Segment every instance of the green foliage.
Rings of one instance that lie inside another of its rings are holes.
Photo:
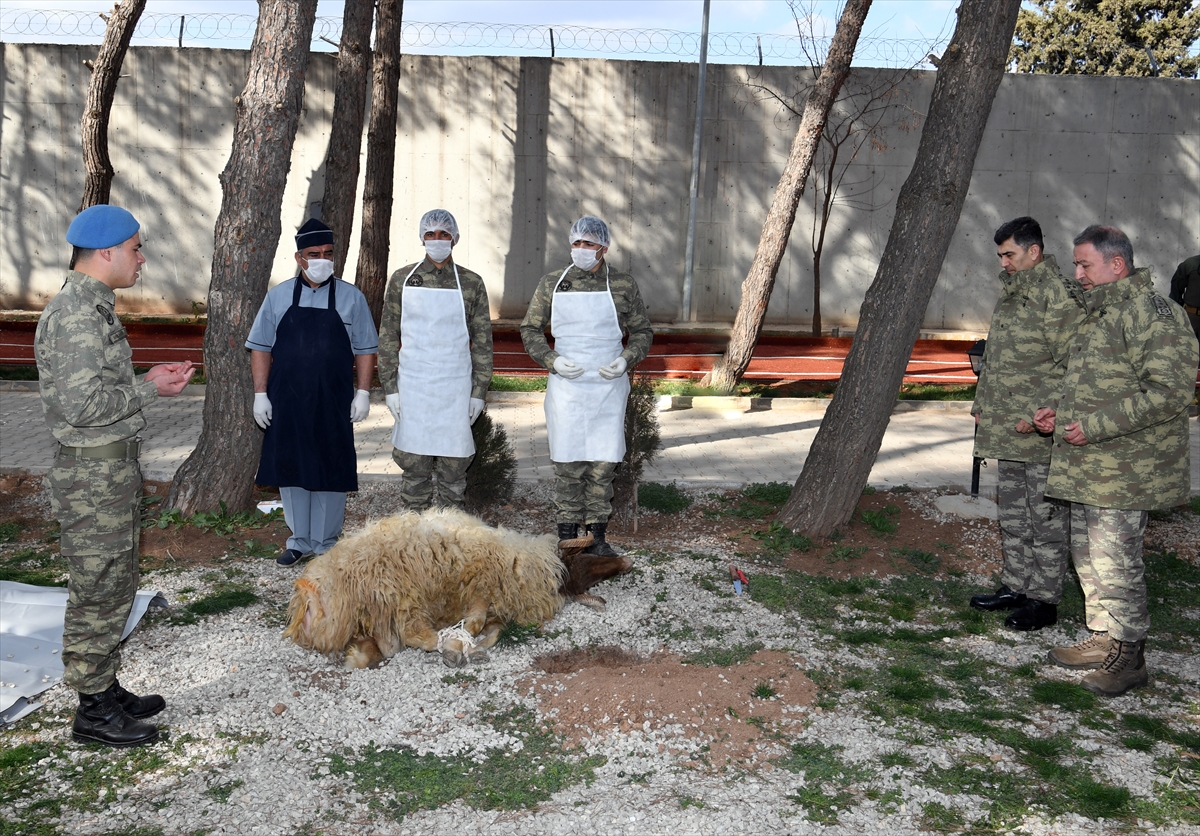
[[[443,759],[433,754],[417,755],[411,748],[370,745],[356,755],[349,751],[331,756],[330,773],[350,777],[359,791],[373,796],[372,805],[399,821],[411,813],[425,809],[434,809],[460,799],[471,808],[486,810],[529,809],[574,784],[593,781],[595,769],[607,762],[601,755],[576,760],[562,745],[558,736],[539,723],[533,711],[520,705],[488,719],[496,731],[521,739],[521,751],[491,750],[482,756],[469,753]]]
[[[760,643],[755,642],[747,644],[738,644],[728,647],[707,648],[692,654],[682,659],[685,664],[707,667],[728,667],[744,663],[765,646]]]
[[[813,543],[810,538],[802,534],[793,533],[790,529],[777,521],[772,521],[766,530],[755,531],[751,535],[752,539],[761,543],[764,550],[772,554],[781,555],[792,551],[809,552],[813,547]]]
[[[1020,72],[1047,74],[1069,74],[1195,78],[1200,67],[1200,58],[1191,49],[1200,37],[1200,9],[1190,0],[1032,0],[1019,13],[1009,64]],[[1152,52],[1159,69],[1155,70],[1147,49]]]
[[[626,453],[616,472],[613,484],[614,495],[612,503],[615,513],[625,518],[632,517],[640,497],[639,485],[644,470],[655,458],[661,446],[661,430],[657,415],[657,399],[651,379],[646,375],[639,373],[631,377],[631,389],[625,413],[625,431]]]
[[[1192,514],[1200,516],[1200,496],[1195,496],[1190,498],[1188,505],[1188,507]]]
[[[259,597],[246,586],[240,585],[232,585],[214,592],[191,603],[185,607],[186,611],[194,615],[214,615],[224,613],[236,608],[248,606],[258,601]]]
[[[228,782],[215,784],[204,790],[202,794],[222,804],[227,803],[234,790],[242,786],[244,782],[240,779],[236,779]]]
[[[198,512],[190,517],[185,517],[176,509],[167,509],[154,514],[144,509],[141,522],[142,528],[156,527],[162,529],[174,526],[190,525],[202,531],[210,532],[219,536],[228,536],[245,529],[259,529],[275,521],[283,519],[282,510],[277,509],[268,514],[262,514],[257,509],[233,512],[229,511],[223,499],[219,504],[219,512]],[[159,501],[158,497],[145,497],[142,506],[151,506]]]
[[[1093,708],[1097,704],[1095,695],[1074,683],[1046,680],[1035,683],[1031,690],[1031,695],[1036,702],[1056,705],[1068,711],[1079,711]]]
[[[908,384],[902,384],[897,397],[898,400],[964,401],[974,401],[976,385]]]
[[[965,822],[963,815],[960,811],[937,802],[931,802],[924,805],[921,820],[922,827],[935,832],[951,832],[961,830]]]
[[[692,503],[691,498],[679,488],[675,482],[668,484],[663,484],[649,482],[638,484],[638,506],[663,513],[672,514],[678,513],[689,507]]]
[[[745,487],[742,491],[743,496],[753,501],[771,505],[778,508],[785,504],[791,494],[792,486],[782,482],[773,482],[769,483],[753,483]]]
[[[777,696],[778,692],[770,684],[761,682],[756,684],[751,693],[753,697],[764,700],[768,700],[773,697]]]
[[[503,392],[546,392],[548,375],[509,376],[493,375],[490,386],[490,391]]]
[[[521,645],[541,636],[541,630],[538,624],[522,625],[512,621],[503,624],[497,642],[497,646],[505,647]]]
[[[28,381],[35,381],[39,379],[38,370],[36,365],[0,365],[0,379],[5,380]]]
[[[941,559],[937,555],[912,547],[905,546],[903,547],[895,547],[891,550],[893,554],[904,559],[919,571],[928,574],[935,574],[941,566]]]
[[[476,513],[493,503],[504,504],[510,501],[514,490],[517,468],[517,460],[512,446],[502,425],[492,419],[488,412],[484,411],[471,427],[476,453],[466,473],[465,499],[468,509]]]
[[[891,534],[898,530],[899,526],[895,519],[900,513],[900,507],[890,504],[879,510],[865,510],[861,512],[862,519],[879,536]]]
[[[849,562],[857,559],[863,556],[868,549],[864,546],[840,546],[832,548],[826,558],[827,562]]]

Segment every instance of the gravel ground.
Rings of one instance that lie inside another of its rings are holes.
[[[351,671],[279,638],[294,572],[266,560],[231,561],[221,568],[152,573],[142,586],[163,591],[173,603],[187,603],[227,584],[244,585],[258,596],[257,603],[187,625],[166,614],[150,618],[127,642],[121,682],[134,691],[163,693],[169,706],[156,720],[170,736],[151,749],[160,760],[128,782],[106,780],[87,804],[64,805],[53,829],[70,834],[160,833],[165,834],[600,834],[917,833],[958,828],[930,825],[929,809],[947,809],[968,823],[985,815],[986,800],[970,794],[948,794],[921,784],[920,771],[973,757],[993,763],[998,774],[1024,770],[1013,750],[968,734],[914,741],[850,699],[826,708],[811,704],[783,705],[785,719],[763,743],[767,753],[786,753],[793,744],[838,745],[845,765],[865,768],[861,776],[808,779],[803,769],[720,769],[703,763],[708,741],[688,734],[685,720],[592,735],[570,757],[602,756],[591,780],[572,784],[531,810],[481,810],[459,801],[394,820],[379,805],[387,796],[365,791],[335,763],[347,751],[351,761],[371,745],[410,747],[417,755],[462,756],[479,763],[496,750],[520,756],[524,738],[492,723],[495,711],[515,705],[540,710],[529,686],[535,658],[552,651],[611,644],[645,657],[657,653],[687,654],[751,642],[793,655],[797,668],[819,678],[824,669],[872,669],[879,659],[820,633],[802,621],[740,597],[731,613],[726,584],[713,591],[696,579],[720,575],[737,558],[728,542],[709,536],[670,555],[640,556],[637,571],[598,590],[609,601],[606,613],[570,605],[538,638],[493,650],[488,661],[468,667],[469,688],[431,654],[407,649],[376,670]],[[48,744],[52,750],[38,765],[44,784],[0,805],[0,816],[25,821],[35,800],[80,793],[76,776],[110,754],[70,743],[67,732],[75,695],[61,686],[45,694],[46,707],[5,733],[3,745]],[[1167,779],[1156,764],[1171,748],[1160,741],[1147,751],[1113,750],[1110,737],[1074,723],[1071,712],[1050,706],[1030,717],[1026,729],[1033,736],[1068,728],[1099,778],[1149,800]],[[1047,647],[1076,640],[1075,631],[1058,625],[1031,637],[959,636],[942,640],[945,646],[1006,669],[1043,659]],[[1115,711],[1174,712],[1184,723],[1195,722],[1200,665],[1192,654],[1159,652],[1152,659],[1188,697],[1182,704],[1148,691],[1111,701]],[[1097,834],[1114,832],[1115,824],[1068,814],[1051,820],[1031,812],[1017,829],[1029,834]],[[821,782],[830,792],[851,790],[832,820],[815,821],[792,796]],[[366,485],[349,508],[352,517],[377,516],[398,507],[394,485]],[[1134,818],[1119,828],[1175,834],[1200,832],[1187,824],[1155,828]],[[514,511],[500,513],[511,526],[541,531],[542,523]],[[838,609],[839,627],[870,626],[855,611]],[[549,502],[549,486],[521,485],[522,497]],[[927,495],[914,494],[908,501],[925,514],[937,514]],[[1074,673],[1040,666],[1038,675],[1075,681]],[[964,711],[966,704],[947,699],[939,708]],[[903,763],[880,768],[890,754]],[[989,586],[991,578],[965,578]]]

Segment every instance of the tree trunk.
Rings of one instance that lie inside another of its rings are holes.
[[[977,152],[1006,63],[1021,0],[963,0],[955,34],[940,63],[925,124],[913,168],[899,196],[893,224],[877,274],[864,299],[855,336],[840,383],[807,457],[806,464],[778,519],[789,527],[813,537],[826,536],[851,518],[873,465],[912,349],[966,197]]]
[[[165,504],[186,514],[216,509],[223,500],[231,510],[249,509],[263,436],[252,418],[253,385],[244,341],[266,291],[274,257],[280,242],[282,201],[301,110],[317,0],[260,0],[258,21],[251,49],[248,78],[242,94],[235,98],[235,128],[231,156],[220,177],[223,198],[216,224],[204,349],[207,384],[202,431],[196,447],[175,476]]]
[[[81,123],[83,157],[86,174],[84,189],[79,212],[93,205],[109,203],[113,171],[108,149],[108,130],[111,108],[124,59],[134,31],[146,4],[146,0],[122,0],[113,10],[107,21],[105,36],[95,61],[90,66],[92,72]]]
[[[340,276],[346,271],[346,260],[353,223],[359,171],[360,155],[370,63],[370,37],[374,11],[374,0],[347,0],[344,10],[343,26],[337,61],[337,78],[329,144],[325,164],[325,187],[321,205],[321,219],[333,230],[335,251],[334,262]]]
[[[748,367],[761,332],[774,282],[792,230],[799,201],[804,189],[829,113],[848,74],[855,49],[871,0],[847,0],[842,13],[823,68],[807,100],[800,125],[782,175],[776,188],[751,266],[742,286],[742,293],[727,351],[700,383],[723,392],[731,392]]]
[[[376,25],[371,114],[368,136],[368,151],[364,184],[361,240],[355,282],[366,298],[377,328],[380,321],[387,274],[394,178],[394,163],[397,132],[397,113],[403,0],[379,0]]]

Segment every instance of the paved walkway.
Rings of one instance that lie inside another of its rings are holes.
[[[794,401],[769,410],[704,408],[668,409],[658,412],[664,446],[646,474],[646,481],[677,482],[682,486],[734,487],[756,482],[795,481],[824,414],[820,403],[799,404]],[[970,481],[973,422],[964,402],[894,412],[869,480],[874,486],[956,487],[965,491]],[[194,447],[202,422],[203,397],[187,396],[159,400],[146,409],[148,421],[141,461],[147,479],[169,480]],[[19,471],[46,473],[55,448],[43,420],[38,394],[0,390],[0,472]],[[519,481],[550,481],[552,477],[540,394],[493,393],[489,398],[488,413],[505,428],[518,458]],[[390,458],[392,419],[377,394],[368,419],[355,426],[360,478],[364,481],[396,478],[400,472]],[[1193,419],[1191,437],[1193,466],[1192,491],[1200,493],[1200,433]],[[994,496],[997,476],[993,461],[981,471],[981,492]]]

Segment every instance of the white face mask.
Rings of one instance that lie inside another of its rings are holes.
[[[332,260],[322,259],[309,259],[307,268],[304,272],[309,280],[317,284],[321,284],[332,276],[334,271],[334,264]]]
[[[590,271],[597,265],[599,258],[599,252],[583,247],[572,247],[571,252],[572,261],[577,268],[586,271]]]
[[[434,263],[439,264],[444,262],[450,257],[453,245],[452,241],[444,240],[426,240],[424,244],[427,255]]]

